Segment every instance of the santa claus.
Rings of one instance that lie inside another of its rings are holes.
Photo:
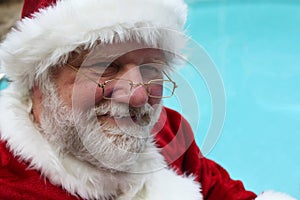
[[[212,200],[294,199],[286,195],[274,192],[266,192],[258,196],[252,192],[246,191],[241,182],[232,180],[224,169],[214,162],[202,156],[195,142],[190,126],[180,114],[162,106],[161,99],[171,97],[176,91],[177,84],[169,75],[172,64],[185,41],[181,36],[187,13],[187,5],[181,0],[25,0],[21,19],[2,42],[0,49],[1,67],[10,81],[9,87],[2,93],[0,101],[0,199],[49,199],[150,200],[199,200],[203,199]]]

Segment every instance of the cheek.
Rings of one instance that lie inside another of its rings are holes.
[[[98,102],[102,100],[102,88],[97,87],[97,85],[92,83],[92,82],[80,79],[75,80],[75,79],[76,78],[62,81],[57,81],[56,83],[58,88],[58,92],[61,99],[64,103],[66,105],[71,108],[75,108],[73,109],[78,110],[84,111],[94,106]]]
[[[97,87],[95,84],[87,83],[86,82],[84,83],[78,84],[80,83],[74,84],[72,91],[71,100],[72,109],[73,108],[85,111],[86,110],[90,108],[95,106],[97,104],[102,100],[103,100],[102,95],[102,88]]]
[[[163,93],[163,87],[161,85],[157,85],[154,87],[149,88],[149,93],[152,95],[157,96],[161,96]],[[149,97],[148,103],[152,106],[158,104],[160,104],[161,100],[161,98],[157,98]]]
[[[152,106],[159,104],[160,104],[161,100],[161,98],[149,98],[148,103]]]

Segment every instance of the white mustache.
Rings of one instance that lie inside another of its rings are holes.
[[[116,119],[127,118],[129,117],[133,119],[140,125],[145,125],[149,124],[151,120],[151,116],[152,116],[154,112],[154,108],[149,104],[148,103],[143,106],[138,108],[131,107],[127,104],[106,102],[94,108],[94,113],[98,116],[108,116],[112,117]]]

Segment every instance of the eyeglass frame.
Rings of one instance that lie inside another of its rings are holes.
[[[154,79],[147,82],[146,83],[142,82],[138,83],[134,83],[132,80],[126,79],[116,78],[108,80],[103,83],[100,83],[94,80],[89,76],[86,73],[82,72],[74,66],[68,63],[63,64],[66,65],[76,72],[78,72],[89,80],[93,82],[100,88],[102,88],[102,97],[105,99],[110,100],[115,98],[109,98],[104,96],[104,89],[107,83],[108,83],[114,80],[121,80],[128,81],[131,88],[130,89],[130,93],[134,87],[142,86],[144,86],[146,87],[147,95],[151,98],[158,98],[156,99],[163,98],[169,98],[173,96],[175,90],[178,86],[175,81],[172,80],[165,71],[162,71],[162,72],[168,79],[169,80],[159,79]],[[172,83],[173,85],[173,89],[171,95],[167,96],[154,96],[150,94],[149,89],[149,85],[154,81],[160,81],[168,81]],[[130,95],[129,93],[128,95]]]

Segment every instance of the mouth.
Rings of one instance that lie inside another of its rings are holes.
[[[146,114],[142,115],[143,116],[138,116],[134,114],[131,114],[127,116],[115,116],[111,115],[108,111],[108,113],[100,115],[97,116],[98,120],[100,121],[107,122],[112,124],[127,125],[127,126],[136,125],[144,126],[148,125],[150,121],[149,122],[150,117]]]
[[[98,120],[102,120],[106,122],[118,124],[121,123],[121,124],[126,123],[137,123],[137,117],[135,115],[131,116],[113,116],[109,114],[111,113],[105,113],[107,114],[99,115],[97,116]]]

